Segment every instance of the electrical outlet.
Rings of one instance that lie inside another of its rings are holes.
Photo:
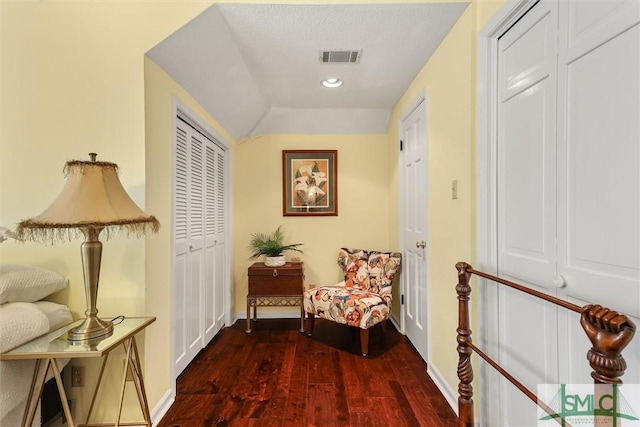
[[[72,387],[84,387],[85,385],[84,367],[82,366],[73,366],[72,369]]]

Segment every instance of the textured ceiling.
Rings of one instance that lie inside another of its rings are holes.
[[[211,7],[148,52],[149,57],[167,72],[201,104],[234,138],[267,133],[386,133],[392,108],[467,6],[466,3],[388,4],[218,4]],[[322,64],[319,60],[320,50],[363,50],[358,64]],[[326,77],[338,77],[345,82],[339,89],[326,89],[319,83]]]

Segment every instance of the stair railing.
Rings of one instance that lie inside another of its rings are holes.
[[[475,275],[544,300],[548,302],[580,314],[580,324],[593,345],[586,355],[592,370],[591,375],[596,385],[606,385],[623,384],[621,379],[627,366],[621,352],[633,338],[636,326],[627,316],[596,304],[590,304],[582,307],[531,289],[519,284],[476,270],[470,265],[464,262],[455,264],[458,271],[458,283],[456,287],[459,304],[459,319],[457,331],[457,338],[459,359],[457,373],[460,381],[458,387],[458,407],[459,427],[472,427],[474,423],[473,400],[473,370],[470,357],[474,352],[496,370],[519,390],[562,425],[570,425],[506,370],[481,350],[473,344],[470,326],[469,303],[471,291],[470,278]],[[605,425],[608,420],[600,420]],[[599,393],[605,393],[601,388]]]

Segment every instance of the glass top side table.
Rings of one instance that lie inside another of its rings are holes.
[[[32,382],[22,422],[22,427],[31,426],[49,369],[53,372],[62,403],[65,416],[70,427],[90,426],[121,425],[120,419],[127,377],[127,372],[131,375],[137,394],[144,421],[137,423],[126,422],[127,425],[140,425],[152,427],[149,409],[135,336],[156,320],[156,317],[132,317],[123,319],[119,324],[114,318],[114,331],[109,337],[101,337],[88,341],[74,343],[67,341],[67,331],[80,324],[82,320],[77,321],[33,340],[0,355],[0,360],[36,360]],[[85,424],[74,424],[67,400],[60,373],[58,359],[72,358],[103,357],[102,364]],[[126,356],[117,415],[115,422],[111,424],[89,422],[104,372],[109,353],[120,345],[124,347]],[[40,369],[42,362],[44,362],[44,368]]]

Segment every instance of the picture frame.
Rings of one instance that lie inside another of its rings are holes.
[[[337,150],[282,150],[283,201],[283,216],[338,216]]]

